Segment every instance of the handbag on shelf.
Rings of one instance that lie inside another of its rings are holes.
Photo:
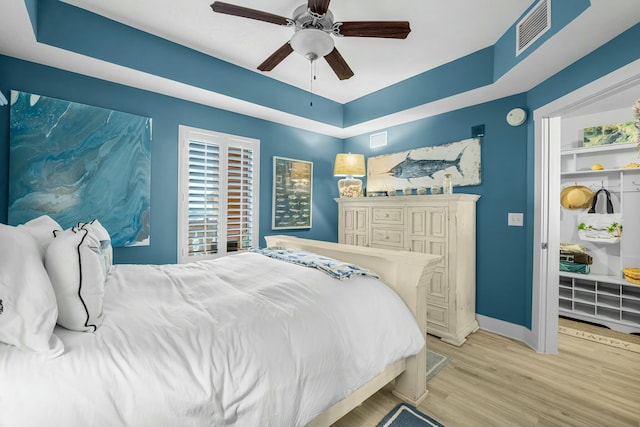
[[[573,263],[578,264],[589,264],[589,265],[593,264],[593,259],[590,255],[582,253],[565,253],[561,252],[560,257],[560,261]]]
[[[613,205],[611,199],[609,191],[603,188],[596,192],[593,199],[591,207],[587,213],[578,215],[578,235],[581,240],[600,243],[619,243],[623,228],[623,215],[620,213],[614,213]],[[596,213],[596,205],[601,193],[606,196],[606,213]]]

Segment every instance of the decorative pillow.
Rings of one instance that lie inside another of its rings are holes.
[[[93,236],[96,239],[100,242],[102,261],[106,277],[109,273],[113,263],[113,250],[111,244],[111,239],[108,232],[96,218],[90,222],[86,223],[78,223],[78,228],[87,229]]]
[[[64,345],[53,333],[58,313],[55,294],[40,257],[37,243],[30,234],[18,228],[0,224],[0,341],[27,350],[45,353],[52,358],[63,353]]]
[[[16,226],[21,230],[26,231],[34,238],[39,247],[41,258],[44,261],[45,254],[48,246],[54,238],[54,230],[62,230],[62,228],[57,222],[47,215],[43,215],[31,220],[24,224]]]
[[[55,234],[55,238],[48,248],[45,259],[45,265],[54,290],[58,305],[58,324],[70,330],[89,332],[94,332],[102,324],[103,316],[103,302],[105,275],[100,247],[100,241],[86,229],[72,228]]]

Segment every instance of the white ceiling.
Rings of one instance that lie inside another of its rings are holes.
[[[640,0],[616,0],[613,8],[610,0],[591,0],[591,7],[491,86],[478,89],[345,129],[334,127],[130,69],[36,42],[23,0],[1,0],[0,53],[19,58],[240,113],[341,137],[353,135],[526,91],[618,35],[640,21]],[[406,40],[346,37],[335,39],[336,46],[356,74],[350,80],[340,81],[324,61],[318,61],[317,78],[313,86],[314,93],[342,103],[352,100],[494,44],[531,4],[533,0],[372,0],[366,1],[332,0],[330,7],[336,21],[367,20],[409,20],[412,30]],[[62,0],[66,2],[257,72],[256,67],[292,35],[292,29],[259,21],[211,12],[211,0]],[[305,90],[309,90],[310,68],[308,61],[293,53],[267,75]],[[301,0],[225,0],[231,3],[289,17]]]

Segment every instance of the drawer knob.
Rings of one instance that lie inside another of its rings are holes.
[[[389,216],[389,215],[387,212],[385,215],[385,218],[388,218]]]
[[[385,235],[384,239],[387,240],[389,239],[389,236],[387,235]]]

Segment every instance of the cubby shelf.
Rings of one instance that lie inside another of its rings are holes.
[[[640,286],[632,284],[612,276],[596,275],[584,275],[561,272],[559,278],[559,313],[566,316],[601,324],[620,331],[630,333],[640,333]]]

